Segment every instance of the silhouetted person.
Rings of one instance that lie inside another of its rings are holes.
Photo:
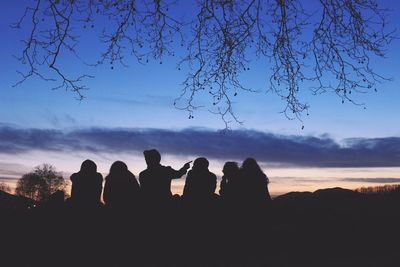
[[[241,180],[242,186],[242,194],[246,201],[256,201],[271,200],[268,188],[269,179],[267,177],[261,169],[255,159],[251,158],[247,158],[247,159],[243,161],[240,171]]]
[[[193,164],[192,170],[189,171],[186,180],[183,193],[183,198],[190,200],[199,200],[210,199],[214,197],[214,193],[216,188],[216,181],[217,179],[215,174],[209,171],[208,167],[209,163],[207,159],[203,157],[200,157],[195,160]]]
[[[110,207],[117,208],[129,207],[133,205],[138,204],[140,193],[140,189],[139,184],[136,179],[133,173],[129,171],[127,165],[121,161],[117,161],[112,164],[110,168],[110,172],[105,179],[105,184],[104,188],[103,199],[106,205]]]
[[[241,180],[239,167],[237,162],[227,162],[224,164],[223,171],[222,169],[223,174],[222,179],[220,185],[220,189],[219,193],[222,198],[228,200],[238,200],[240,197],[242,188],[241,187]]]
[[[172,198],[171,188],[171,183],[172,179],[176,179],[182,177],[187,171],[190,167],[190,163],[186,163],[181,169],[177,170],[174,169],[169,166],[164,166],[160,164],[161,156],[159,152],[155,148],[150,150],[146,150],[143,152],[147,166],[147,169],[143,171],[139,174],[139,178],[140,186],[142,191],[142,195],[148,200],[156,201],[170,199]]]
[[[97,166],[93,161],[89,160],[85,160],[82,164],[79,172],[72,174],[70,178],[72,182],[71,199],[73,205],[83,207],[96,207],[100,205],[100,199],[102,190],[102,186],[103,178],[101,174],[97,172]]]

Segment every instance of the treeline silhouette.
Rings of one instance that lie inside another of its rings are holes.
[[[271,199],[268,190],[268,179],[254,159],[248,158],[240,166],[235,162],[225,162],[219,195],[215,193],[217,182],[216,176],[208,170],[209,161],[202,157],[195,159],[190,172],[190,161],[177,170],[161,164],[161,155],[156,149],[144,151],[147,168],[139,174],[137,179],[124,162],[118,161],[113,163],[103,185],[103,178],[92,160],[84,160],[79,171],[71,175],[72,186],[71,197],[64,201],[64,194],[61,190],[51,195],[45,203],[40,204],[27,198],[18,197],[0,191],[0,205],[3,255],[0,261],[7,266],[400,266],[398,257],[400,234],[398,227],[400,220],[399,208],[400,196],[399,186],[386,186],[384,190],[350,190],[339,188],[324,189],[313,192],[293,192]],[[182,196],[171,194],[171,180],[180,178],[187,173],[186,180]],[[103,191],[104,206],[100,200]]]
[[[388,185],[379,186],[367,187],[363,187],[356,189],[356,191],[364,194],[375,195],[381,195],[396,194],[400,194],[400,185],[396,184],[390,184]]]

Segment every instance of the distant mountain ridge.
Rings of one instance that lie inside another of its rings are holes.
[[[330,188],[320,189],[313,192],[290,192],[279,196],[274,199],[274,201],[301,201],[315,199],[324,200],[347,199],[354,199],[360,197],[361,193],[348,189],[337,187],[333,187],[335,188]]]
[[[305,202],[312,202],[316,201],[321,202],[339,202],[356,200],[373,195],[377,196],[379,195],[383,195],[391,197],[400,198],[400,185],[392,185],[390,190],[386,184],[385,186],[380,186],[364,188],[353,190],[338,187],[319,189],[313,192],[305,191],[294,191],[279,195],[273,198],[273,203],[284,203],[299,204]],[[40,204],[29,198],[8,193],[4,191],[0,190],[0,209],[28,208]]]

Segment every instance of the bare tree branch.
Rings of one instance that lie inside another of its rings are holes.
[[[373,70],[372,62],[375,57],[384,57],[386,47],[395,37],[395,32],[387,29],[386,15],[389,11],[380,7],[375,0],[318,0],[303,7],[301,0],[197,0],[193,5],[194,19],[187,21],[176,18],[181,2],[176,1],[148,0],[143,1],[127,0],[35,0],[31,6],[26,7],[22,16],[12,27],[17,28],[30,27],[30,32],[24,41],[24,48],[19,59],[22,64],[27,66],[27,71],[21,73],[21,79],[17,85],[34,76],[50,82],[59,82],[55,89],[61,88],[76,93],[79,99],[83,98],[83,91],[87,89],[84,82],[93,75],[86,74],[71,77],[60,62],[61,57],[71,54],[79,58],[76,48],[81,38],[73,33],[76,28],[94,28],[96,23],[108,21],[98,38],[105,46],[97,61],[88,65],[95,66],[108,63],[113,70],[115,62],[127,67],[127,58],[132,56],[142,65],[153,59],[162,64],[164,57],[186,52],[178,62],[178,69],[188,69],[180,94],[174,101],[175,108],[187,111],[190,119],[194,118],[194,112],[199,108],[205,108],[221,117],[227,129],[232,121],[242,123],[234,110],[235,97],[243,91],[258,93],[258,89],[246,87],[243,78],[254,61],[266,62],[270,71],[264,74],[269,82],[266,91],[271,91],[280,96],[284,104],[283,112],[288,119],[301,119],[303,112],[308,113],[309,106],[300,95],[306,85],[314,95],[333,91],[340,99],[360,106],[354,93],[364,93],[377,89],[377,85],[388,79]]]

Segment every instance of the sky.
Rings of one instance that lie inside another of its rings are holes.
[[[51,90],[53,84],[36,78],[28,80],[17,87],[12,87],[19,79],[17,71],[24,68],[13,56],[20,54],[23,46],[21,41],[27,33],[26,28],[16,30],[9,27],[24,11],[24,4],[32,1],[6,1],[0,11],[2,40],[0,50],[0,180],[14,186],[16,179],[36,166],[45,163],[53,164],[68,179],[71,173],[78,171],[82,161],[89,158],[97,163],[99,171],[106,175],[113,161],[124,160],[136,176],[146,167],[142,154],[143,149],[156,148],[162,153],[162,164],[179,168],[186,162],[205,155],[210,161],[210,170],[220,176],[224,162],[233,160],[240,162],[249,157],[256,158],[270,179],[270,192],[276,195],[291,191],[312,191],[319,188],[336,187],[353,188],[400,182],[400,80],[400,41],[396,40],[388,46],[385,59],[374,59],[373,66],[380,73],[393,80],[381,84],[376,93],[357,95],[357,100],[365,104],[366,109],[341,100],[331,93],[313,96],[303,87],[304,97],[311,107],[308,116],[302,116],[303,122],[286,119],[281,112],[285,105],[279,97],[265,90],[267,84],[268,62],[256,61],[245,81],[246,85],[261,91],[257,93],[240,92],[234,104],[234,110],[243,124],[230,123],[231,131],[221,134],[224,124],[221,118],[204,109],[195,111],[193,119],[188,119],[188,114],[173,107],[174,100],[179,94],[186,74],[176,68],[176,58],[166,57],[161,65],[157,60],[144,65],[139,64],[132,58],[127,68],[116,64],[112,70],[108,64],[94,68],[90,68],[74,57],[63,57],[60,62],[68,73],[90,73],[96,77],[85,82],[90,89],[84,92],[85,99],[79,102],[73,93],[62,90]],[[101,46],[88,28],[79,31],[83,39],[79,46],[79,53],[89,61],[101,53]],[[399,1],[379,1],[393,10],[389,17],[391,27],[399,29],[400,21],[394,18],[400,10]],[[173,183],[174,192],[180,193],[185,179],[181,179]],[[183,5],[177,12],[191,7]]]

